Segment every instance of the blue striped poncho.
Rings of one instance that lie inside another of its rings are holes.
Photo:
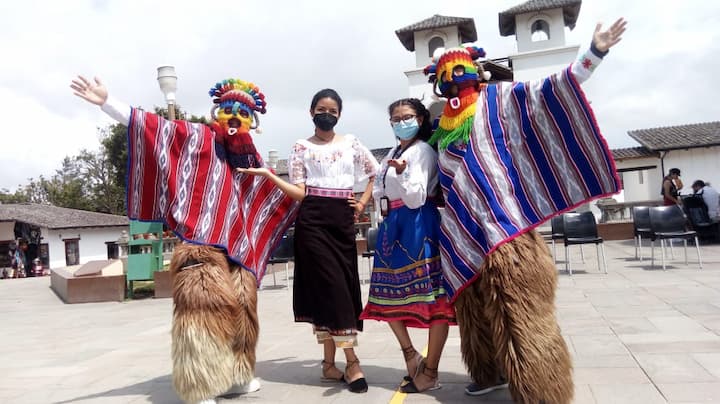
[[[551,217],[594,199],[616,193],[621,189],[613,159],[579,83],[570,68],[540,81],[496,84],[486,86],[480,94],[472,132],[468,143],[451,145],[439,155],[440,181],[447,204],[442,217],[441,253],[446,291],[453,301],[462,289],[475,280],[486,257],[501,245],[534,228]]]

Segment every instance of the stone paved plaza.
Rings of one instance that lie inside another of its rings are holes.
[[[685,403],[720,402],[720,245],[702,245],[704,268],[699,270],[694,248],[688,248],[689,264],[684,265],[682,247],[675,246],[675,256],[665,271],[635,260],[632,241],[606,241],[608,274],[598,273],[594,246],[584,246],[586,264],[580,262],[579,247],[572,248],[573,276],[560,272],[557,305],[561,327],[574,359],[575,403]],[[179,403],[171,385],[170,337],[171,299],[144,299],[117,303],[63,304],[50,289],[49,277],[0,281],[0,403]],[[257,376],[263,381],[260,392],[218,401],[222,403],[262,402],[333,403],[511,403],[508,391],[498,391],[483,397],[467,397],[462,392],[469,379],[460,358],[458,328],[452,328],[440,366],[442,389],[426,394],[408,395],[396,394],[397,386],[405,372],[401,352],[387,325],[368,321],[357,350],[370,385],[369,393],[359,395],[348,392],[340,385],[320,383],[320,347],[316,344],[309,325],[292,323],[291,292],[284,288],[269,287],[259,293],[261,335],[257,355]],[[419,330],[411,332],[419,349],[425,346],[426,332]],[[367,260],[360,260],[361,277],[367,278]],[[564,269],[564,255],[560,246],[558,268]],[[277,273],[278,284],[284,284],[284,270]],[[264,283],[272,285],[272,275]]]

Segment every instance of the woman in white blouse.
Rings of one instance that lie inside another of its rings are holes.
[[[441,353],[447,338],[449,325],[456,325],[454,309],[448,301],[443,286],[439,249],[440,221],[437,200],[441,198],[438,183],[437,152],[426,142],[432,134],[429,113],[419,99],[400,99],[388,107],[393,133],[400,143],[383,159],[373,191],[374,201],[379,201],[384,220],[379,226],[368,303],[360,318],[387,321],[402,349],[408,373],[400,390],[407,393],[415,393],[440,388],[437,371]],[[426,359],[414,348],[406,327],[429,328],[429,345]]]
[[[378,164],[371,152],[354,136],[337,134],[334,129],[342,110],[342,100],[333,89],[324,89],[312,98],[310,114],[316,127],[313,137],[298,140],[293,147],[289,161],[289,183],[264,168],[254,169],[239,169],[239,171],[264,176],[271,179],[281,189],[294,199],[302,202],[295,225],[295,261],[293,307],[296,322],[311,322],[319,344],[324,344],[324,358],[322,362],[322,379],[326,381],[346,381],[353,392],[366,392],[368,387],[353,347],[357,345],[357,333],[362,330],[362,322],[359,318],[362,308],[355,239],[354,216],[362,212],[370,198]],[[335,366],[335,353],[337,348],[342,348],[347,359],[344,373]],[[368,179],[366,190],[358,201],[354,197],[353,188],[355,184]]]

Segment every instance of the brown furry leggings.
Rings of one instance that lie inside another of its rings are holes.
[[[183,244],[175,249],[170,266],[173,283],[173,293],[174,307],[172,333],[173,383],[178,396],[185,402],[195,402],[214,397],[228,391],[233,384],[245,384],[254,378],[255,352],[259,329],[257,314],[257,300],[256,279],[252,274],[235,266],[229,266],[226,257],[221,251],[211,247]]]
[[[455,303],[460,330],[462,355],[473,380],[480,384],[495,384],[502,375],[507,378],[512,397],[516,402],[532,404],[544,403],[561,404],[570,403],[573,396],[572,368],[570,356],[556,320],[554,303],[557,278],[556,269],[545,243],[536,232],[531,232],[503,245],[487,257],[482,266],[480,277],[463,291]]]

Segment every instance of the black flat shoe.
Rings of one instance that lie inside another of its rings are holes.
[[[346,382],[350,391],[354,393],[365,393],[368,389],[368,385],[364,376],[351,382],[346,379]],[[346,365],[345,373],[346,377],[349,369],[357,364],[359,366],[360,361],[356,359],[352,361],[348,361]]]
[[[350,382],[348,385],[349,390],[354,393],[363,393],[367,392],[368,388],[368,385],[365,378],[363,377]]]

